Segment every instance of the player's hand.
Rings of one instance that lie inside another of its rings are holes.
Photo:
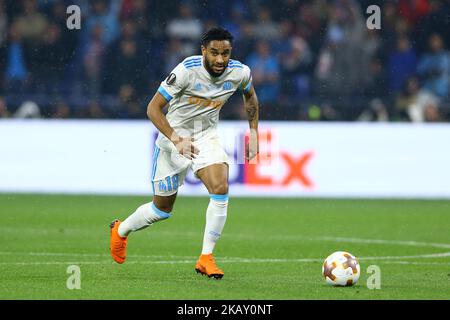
[[[246,160],[250,162],[253,159],[258,155],[259,151],[259,146],[258,135],[256,131],[252,130],[251,129],[250,137],[249,141],[246,146]]]
[[[198,148],[193,144],[194,139],[189,137],[179,137],[173,141],[174,144],[178,152],[186,158],[191,160],[197,156],[199,152]]]

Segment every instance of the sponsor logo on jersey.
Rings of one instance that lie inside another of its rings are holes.
[[[188,98],[188,103],[198,107],[206,107],[219,108],[223,106],[225,102],[226,101],[204,99],[197,97],[192,97],[192,96]]]

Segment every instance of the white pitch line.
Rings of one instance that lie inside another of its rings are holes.
[[[450,249],[450,244],[442,243],[421,242],[410,240],[390,240],[372,239],[356,238],[334,237],[304,237],[300,236],[295,238],[313,241],[325,241],[342,242],[361,243],[376,244],[399,245],[423,247],[430,247]],[[106,257],[110,255],[107,253],[102,254],[100,253],[61,253],[39,252],[25,252],[1,251],[0,255],[14,255],[57,256],[73,256],[96,257]],[[165,255],[143,255],[133,254],[133,257],[148,258],[165,258],[169,257],[178,258],[191,258],[191,256]],[[234,259],[242,259],[237,257]],[[289,238],[291,236],[285,236]]]
[[[394,264],[411,265],[443,265],[450,266],[450,263],[438,262],[423,262],[405,261],[390,261],[389,264]]]
[[[407,259],[420,259],[433,258],[437,258],[450,257],[450,252],[446,252],[444,253],[426,254],[420,255],[400,256],[389,256],[369,257],[363,257],[357,259],[359,260],[386,260]]]
[[[319,258],[286,259],[260,258],[250,258],[228,257],[224,257],[215,259],[222,263],[298,263],[321,262],[325,259]],[[361,261],[374,261],[383,260],[387,261],[391,260],[412,259],[440,258],[445,257],[450,257],[450,252],[445,253],[430,254],[407,256],[397,256],[365,257],[357,258]],[[0,265],[58,265],[81,264],[114,264],[113,261],[86,261],[82,262],[78,261],[60,262],[1,262]],[[195,258],[185,260],[173,260],[139,261],[128,261],[127,264],[189,264],[194,262]],[[417,264],[422,262],[411,262],[401,261],[402,264]],[[450,262],[445,264],[450,266]],[[400,263],[398,261],[391,263]]]
[[[117,264],[111,260],[105,261],[79,261],[57,262],[4,262],[0,263],[0,265],[25,265],[23,266],[32,265],[96,265],[113,264]],[[190,264],[195,262],[195,260],[165,260],[167,261],[161,260],[163,261],[127,261],[127,264],[186,264]]]
[[[2,265],[8,266],[9,265],[20,266],[43,265],[99,265],[116,264],[111,261],[68,261],[66,262],[12,262],[0,263],[0,267]],[[241,261],[233,260],[228,260],[220,259],[220,263],[269,263],[273,262],[290,263],[297,262],[295,263],[306,262],[322,262],[323,259],[246,259]],[[174,264],[193,264],[195,260],[168,260],[164,261],[129,261],[126,263],[127,265],[132,264],[165,264],[169,265]],[[450,261],[449,263],[439,262],[427,262],[405,261],[392,261],[386,260],[384,261],[379,261],[382,263],[397,264],[412,265],[443,265],[450,266]]]
[[[258,263],[274,263],[319,262],[325,260],[322,258],[300,258],[296,259],[290,258],[254,258],[232,257],[217,257],[216,261],[227,262]],[[398,256],[386,256],[358,257],[358,260],[362,261],[373,260],[388,260],[411,259],[441,258],[450,257],[450,252],[444,252],[446,253],[424,254],[420,255]],[[150,256],[130,255],[128,259],[141,258],[153,259],[156,258],[174,258],[175,260],[159,261],[158,260],[148,261],[148,263],[167,263],[171,262],[176,263],[186,263],[197,257],[193,256],[177,256],[173,255],[165,256],[160,255],[158,256]],[[77,256],[84,257],[88,256],[99,257],[108,257],[110,254],[91,254],[93,255],[77,254],[43,253],[36,254],[34,253],[23,253],[24,255],[37,256]],[[1,262],[0,264],[10,264],[7,262]],[[175,259],[185,259],[183,260],[177,260]],[[146,261],[139,261],[140,263]],[[91,261],[90,263],[95,261]]]
[[[358,243],[381,244],[390,244],[425,247],[446,248],[450,248],[450,244],[412,241],[392,240],[368,239],[336,237],[318,237],[306,238],[303,239],[325,241],[337,241]],[[324,258],[309,258],[293,259],[271,258],[253,258],[231,257],[223,257],[216,260],[226,263],[293,263],[322,262]],[[176,260],[128,261],[127,264],[174,264],[191,263],[195,257],[191,256],[163,255],[131,255],[130,258],[142,258],[146,259],[165,258],[184,259],[182,260]],[[44,252],[20,252],[2,251],[0,255],[18,255],[41,256],[61,256],[84,257],[109,257],[107,253],[102,254],[88,253],[66,253]],[[439,258],[450,257],[450,252],[443,253],[423,254],[419,255],[397,256],[359,257],[358,259],[362,261],[367,260],[371,261],[378,260],[424,259],[429,258]],[[51,265],[84,264],[97,264],[114,263],[111,261],[96,261],[74,262],[32,262],[0,262],[0,265]],[[414,262],[407,262],[411,264]],[[403,261],[402,263],[408,263]]]
[[[322,237],[316,237],[310,239],[329,241],[336,241],[345,242],[358,243],[379,244],[396,245],[400,245],[420,247],[430,247],[450,249],[450,244],[438,243],[425,242],[421,242],[409,240],[390,240],[370,239],[356,238],[334,237],[328,237],[324,236]]]
[[[87,257],[108,257],[111,255],[108,253],[103,253],[105,254],[97,253],[98,254],[92,253],[65,253],[43,252],[17,252],[5,251],[0,253],[0,255],[18,255],[41,256],[64,256]],[[166,255],[145,255],[133,254],[132,257],[147,258],[184,258],[188,259],[193,257],[191,256]]]

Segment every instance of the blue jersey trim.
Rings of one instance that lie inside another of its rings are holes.
[[[196,62],[192,63],[183,65],[187,68],[192,66],[196,66],[197,64],[197,66],[201,65],[201,62]]]
[[[183,62],[183,64],[188,64],[196,62],[199,62],[203,59],[199,58],[198,59],[194,59]]]
[[[195,64],[201,63],[202,60],[200,59],[194,59],[192,60],[188,60],[190,61],[183,62],[183,65],[186,67],[190,65]]]
[[[152,174],[151,181],[153,192],[155,194],[154,185],[153,181],[156,174],[157,162],[160,150],[155,143],[153,157],[153,161]]]
[[[245,92],[245,93],[249,92],[250,88],[251,88],[251,84],[253,83],[249,82],[245,88],[244,87],[243,92]]]
[[[186,64],[194,61],[201,61],[202,58],[200,57],[194,57],[196,58],[192,58],[187,60],[182,63]]]
[[[210,199],[217,201],[228,201],[228,194],[223,194],[225,195],[219,194],[210,194]]]
[[[236,60],[230,60],[228,64],[228,67],[231,68],[243,68],[243,64],[240,62]]]
[[[171,214],[163,211],[159,209],[155,206],[153,202],[152,203],[152,208],[157,215],[164,219],[170,218],[171,216]]]
[[[197,64],[193,64],[188,66],[185,66],[187,69],[195,67],[201,66],[201,63]]]
[[[159,93],[163,95],[165,99],[169,102],[173,97],[172,97],[161,85],[158,90]]]

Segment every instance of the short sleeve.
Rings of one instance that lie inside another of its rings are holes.
[[[158,92],[163,95],[168,102],[174,97],[179,96],[182,92],[188,85],[188,71],[182,64],[178,64],[167,77],[166,79],[162,81],[159,88],[158,87]]]
[[[251,71],[249,67],[245,65],[244,66],[242,70],[242,79],[241,83],[240,88],[244,93],[247,93],[251,88],[252,84],[252,80]]]

